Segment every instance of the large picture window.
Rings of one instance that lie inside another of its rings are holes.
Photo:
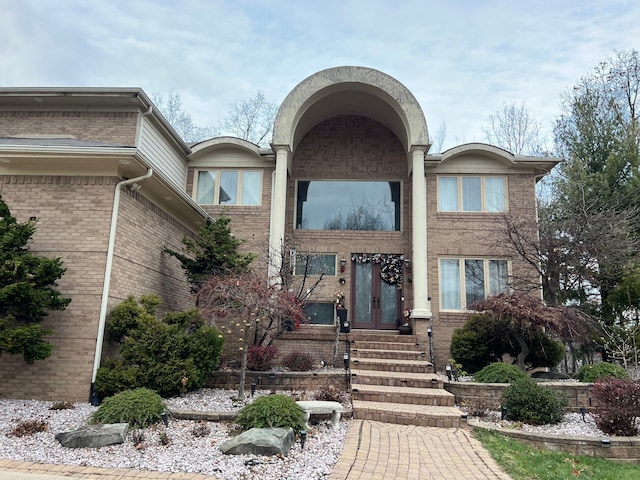
[[[224,170],[201,170],[197,172],[196,196],[196,202],[199,204],[212,205],[260,205],[261,193],[262,176],[260,171]]]
[[[502,212],[506,210],[506,177],[502,176],[440,176],[438,180],[438,210],[446,212]]]
[[[478,259],[454,258],[441,258],[440,263],[440,302],[442,310],[467,310],[476,302],[485,298],[508,290],[508,260]]]
[[[381,231],[400,231],[400,197],[401,183],[397,181],[315,181],[298,181],[297,186],[296,219],[296,228],[306,230],[358,230]]]

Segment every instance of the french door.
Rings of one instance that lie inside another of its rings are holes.
[[[352,263],[352,269],[353,274],[352,295],[353,300],[352,313],[353,328],[376,329],[397,329],[397,320],[401,318],[401,293],[395,285],[391,285],[383,281],[380,274],[380,264],[370,263]]]

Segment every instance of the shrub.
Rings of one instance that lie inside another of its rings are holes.
[[[636,417],[640,417],[640,384],[631,380],[612,377],[597,380],[591,388],[593,395],[600,403],[595,410],[595,417],[596,425],[605,433],[609,435],[634,436],[638,434],[638,426],[636,422]]]
[[[313,396],[315,400],[322,401],[333,401],[344,404],[348,402],[348,396],[346,390],[331,385],[323,389],[316,391]]]
[[[495,362],[485,367],[474,375],[475,382],[484,383],[512,383],[517,380],[527,378],[526,373],[516,366],[514,365],[503,362]]]
[[[519,421],[530,424],[537,425],[556,423],[560,422],[563,418],[567,400],[554,391],[541,386],[529,378],[517,380],[508,387],[503,393],[502,406],[507,409],[507,418],[510,420]]]
[[[247,369],[255,371],[267,371],[271,369],[273,361],[277,355],[278,352],[276,346],[264,346],[254,345],[249,348],[247,354]]]
[[[314,366],[314,362],[313,358],[309,354],[302,352],[293,352],[284,357],[282,364],[290,370],[299,372],[312,370]]]
[[[74,409],[75,407],[72,402],[68,401],[57,401],[52,404],[49,409],[52,410],[59,410]]]
[[[162,413],[167,410],[160,396],[156,393],[146,388],[136,388],[138,389],[124,391],[106,399],[94,414],[90,418],[90,423],[96,424],[119,423],[127,423],[133,428],[142,428],[160,421]]]
[[[514,357],[518,355],[519,349],[514,330],[507,319],[497,319],[487,314],[472,314],[461,328],[454,330],[451,342],[450,353],[470,374],[474,374],[489,364],[500,361],[503,354],[507,353]],[[539,329],[528,329],[519,333],[523,333],[530,350],[525,362],[533,367],[554,367],[563,359],[565,351],[564,346]]]
[[[120,391],[143,387],[151,389],[166,397],[201,388],[210,374],[216,367],[221,353],[223,342],[222,336],[216,328],[206,326],[197,309],[166,314],[162,319],[156,318],[157,307],[160,301],[158,296],[143,296],[138,300],[130,296],[113,310],[109,325],[111,339],[119,344],[119,360],[108,359],[98,371],[95,384],[95,391],[102,398],[111,396]]]
[[[583,365],[578,372],[578,378],[580,382],[592,383],[599,379],[610,378],[608,377],[623,378],[628,378],[628,374],[621,366],[607,362],[599,362],[601,363]]]
[[[286,428],[292,428],[296,433],[305,429],[304,413],[292,398],[282,395],[275,394],[258,398],[251,403],[240,410],[236,418],[236,422],[245,430],[253,428],[281,427]]]
[[[39,420],[30,420],[21,422],[12,429],[10,433],[11,436],[19,437],[30,436],[40,432],[44,432],[48,429],[48,425],[46,422]]]

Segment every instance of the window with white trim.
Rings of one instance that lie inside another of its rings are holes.
[[[468,310],[476,302],[485,298],[508,290],[508,261],[499,259],[454,258],[441,258],[439,262],[440,272],[440,310]]]
[[[438,210],[442,212],[502,212],[506,210],[506,176],[470,176],[465,175],[461,176],[438,176]]]
[[[198,204],[207,205],[260,205],[262,192],[262,175],[261,171],[244,170],[198,170],[196,173],[196,186],[195,199]]]

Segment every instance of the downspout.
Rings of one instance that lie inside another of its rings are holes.
[[[108,301],[113,260],[118,215],[119,211],[120,195],[122,187],[146,180],[152,176],[153,170],[149,167],[147,172],[143,175],[138,177],[121,181],[116,184],[115,188],[109,237],[104,278],[103,283],[102,298],[99,316],[99,321],[94,359],[90,392],[90,403],[95,406],[99,405],[99,400],[95,391],[95,383],[96,377],[101,361],[102,351],[106,321]]]

